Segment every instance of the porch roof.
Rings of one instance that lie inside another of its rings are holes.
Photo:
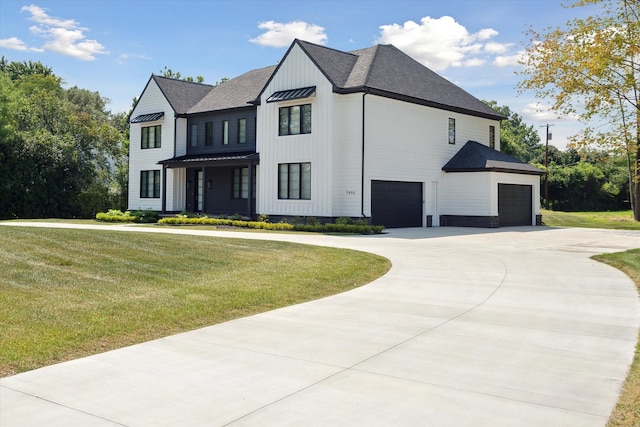
[[[245,162],[250,161],[255,162],[259,162],[259,154],[254,152],[245,152],[243,153],[218,153],[196,154],[178,156],[173,158],[160,161],[157,163],[170,168],[185,168],[190,166],[221,165],[220,162],[232,162],[236,164],[239,162]]]

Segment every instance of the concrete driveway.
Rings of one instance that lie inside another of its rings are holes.
[[[343,294],[0,379],[0,426],[29,426],[413,426],[604,426],[613,408],[633,355],[640,323],[640,302],[633,283],[621,272],[588,259],[594,254],[640,247],[639,232],[518,227],[495,230],[448,228],[391,230],[387,235],[354,237],[186,231],[193,234],[283,240],[358,249],[384,255],[394,263],[389,273],[371,284]],[[107,229],[152,232],[183,232],[177,228],[111,227]]]

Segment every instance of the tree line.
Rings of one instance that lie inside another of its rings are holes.
[[[106,108],[108,101],[98,93],[75,87],[63,89],[63,80],[48,67],[38,62],[9,62],[3,56],[0,60],[0,178],[0,218],[90,217],[109,208],[125,208],[127,193],[128,123],[126,113],[113,114]]]

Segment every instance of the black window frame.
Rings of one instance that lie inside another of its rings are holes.
[[[161,148],[161,141],[162,125],[154,125],[152,126],[145,126],[141,128],[141,149],[148,149]],[[150,129],[154,129],[153,136],[153,141],[149,140],[149,135]]]
[[[222,145],[228,145],[229,143],[229,120],[222,120]]]
[[[278,164],[278,200],[311,200],[311,162],[301,162],[299,163],[284,163]],[[292,184],[295,180],[294,170],[297,165],[298,169],[297,185],[298,191],[297,197],[292,192]],[[303,165],[308,165],[308,189],[303,185],[305,182],[303,171]],[[283,188],[283,179],[282,175],[285,169],[286,167],[286,189]],[[286,195],[282,194],[286,191]]]
[[[279,136],[312,134],[312,107],[310,102],[306,104],[302,104],[280,107],[278,117],[279,123],[278,128]],[[299,113],[297,121],[293,121],[292,117],[295,117],[295,114],[292,116],[292,112],[295,112],[295,108],[299,109]]]
[[[247,122],[246,118],[239,118],[237,123],[238,127],[237,132],[238,130],[238,144],[245,144],[247,140]]]
[[[148,199],[149,198],[160,198],[160,170],[144,170],[140,172],[140,198]],[[150,196],[149,188],[150,188],[149,184],[150,174],[153,183],[151,189],[152,194]]]
[[[213,146],[214,142],[214,123],[211,121],[205,123],[205,146]]]
[[[490,125],[489,128],[489,147],[493,149],[495,149],[495,141],[496,143],[495,134],[496,128],[494,125]]]
[[[456,141],[456,119],[454,118],[449,118],[448,121],[448,140],[449,144],[454,145],[455,145]]]
[[[198,146],[198,125],[199,124],[195,123],[190,125],[189,132],[189,146],[192,148],[197,148]]]
[[[249,167],[238,167],[232,169],[232,199],[248,199],[249,193]],[[246,174],[244,173],[246,170]]]

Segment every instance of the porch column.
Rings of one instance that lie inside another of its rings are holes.
[[[253,169],[254,165],[253,161],[250,161],[248,167],[248,217],[250,218],[252,217],[253,197],[253,189],[254,185],[253,178]]]
[[[201,213],[206,213],[206,202],[207,184],[206,175],[204,166],[202,166],[202,209]]]
[[[166,213],[166,194],[167,182],[166,184],[167,176],[167,171],[166,173],[167,167],[163,163],[162,170],[162,192],[161,209],[162,213]]]

